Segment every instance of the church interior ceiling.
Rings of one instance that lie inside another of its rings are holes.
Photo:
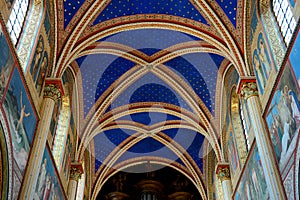
[[[75,0],[56,1],[56,36],[57,34],[55,61],[55,75],[60,76],[67,67],[71,66],[76,73],[77,86],[79,91],[79,99],[81,139],[78,157],[83,156],[84,148],[90,143],[95,160],[93,169],[96,176],[101,179],[100,172],[105,171],[106,167],[122,166],[126,160],[133,161],[137,159],[154,160],[188,169],[192,178],[203,193],[206,189],[203,166],[204,148],[207,144],[211,145],[218,159],[222,160],[221,149],[218,140],[218,125],[215,120],[220,114],[220,97],[221,93],[219,85],[223,74],[232,64],[242,76],[245,72],[244,43],[245,34],[243,29],[244,17],[244,1],[231,0],[227,1],[221,0],[212,1],[196,0],[162,0],[158,1],[138,0],[97,0],[93,1]]]

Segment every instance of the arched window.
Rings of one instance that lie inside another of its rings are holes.
[[[8,32],[10,33],[11,38],[14,45],[16,45],[20,37],[23,27],[25,18],[26,18],[27,13],[29,5],[29,0],[15,0],[12,9],[7,25]]]
[[[293,14],[292,7],[295,5],[291,5],[291,1],[285,0],[273,0],[273,11],[275,16],[277,20],[278,25],[280,28],[280,30],[286,44],[287,45],[289,44],[296,26],[296,21]]]

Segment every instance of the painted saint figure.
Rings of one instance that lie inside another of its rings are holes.
[[[268,79],[268,78],[270,74],[271,68],[272,70],[270,62],[268,55],[268,52],[266,51],[264,42],[261,34],[260,33],[258,47],[259,55],[259,59],[265,70],[264,73],[265,78]]]
[[[264,88],[266,84],[266,79],[264,75],[264,72],[263,67],[260,62],[257,54],[257,50],[255,50],[253,54],[253,64],[256,76],[257,76],[259,85],[260,87],[260,92],[263,93]]]

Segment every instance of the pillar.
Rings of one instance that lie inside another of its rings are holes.
[[[262,116],[262,112],[261,107],[260,100],[258,96],[258,91],[256,82],[255,78],[249,77],[251,78],[244,78],[240,80],[238,90],[242,98],[245,98],[247,105],[249,109],[248,111],[251,117],[251,120],[255,136],[255,138],[262,164],[263,170],[266,180],[267,185],[271,199],[281,200],[286,199],[285,191],[282,184],[279,170],[276,164],[275,156],[273,155],[272,146],[271,142],[268,136],[266,125]]]
[[[54,106],[57,100],[60,99],[63,93],[62,85],[60,79],[47,79],[45,83],[44,92],[44,98],[42,104],[40,114],[41,112],[41,117],[39,121],[36,133],[33,142],[30,156],[28,161],[27,168],[26,172],[24,176],[23,181],[19,195],[20,199],[33,199],[35,191],[37,180],[39,173],[40,166],[46,145],[47,138],[50,127],[51,119],[53,112]]]
[[[68,189],[67,193],[68,199],[69,200],[75,200],[76,198],[77,192],[78,182],[81,178],[82,173],[83,175],[83,167],[81,163],[73,163],[71,164],[70,175]]]
[[[216,173],[219,180],[221,181],[222,185],[222,189],[224,197],[224,200],[230,200],[232,195],[231,177],[230,174],[230,165],[227,163],[219,163],[216,168]]]

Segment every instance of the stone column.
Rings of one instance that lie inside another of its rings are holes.
[[[30,156],[29,157],[26,173],[24,176],[23,183],[21,187],[19,198],[21,199],[33,199],[35,192],[36,185],[39,173],[40,166],[42,161],[43,154],[46,147],[46,143],[51,121],[52,114],[53,112],[54,106],[57,100],[60,99],[63,93],[62,85],[60,79],[47,79],[45,83],[44,92],[44,100],[43,100],[40,113],[41,113],[41,118],[39,121],[36,133],[33,142]]]
[[[227,163],[219,163],[216,168],[216,173],[219,180],[221,181],[222,185],[222,189],[224,197],[224,200],[230,200],[232,195],[231,177],[230,174],[230,165]]]
[[[81,176],[83,173],[83,167],[81,163],[73,163],[71,164],[70,175],[67,196],[68,196],[68,200],[75,200],[76,198],[77,192],[78,182],[81,178]]]
[[[258,91],[256,82],[255,78],[249,77],[251,78],[244,78],[240,80],[238,89],[238,93],[240,93],[241,97],[245,99],[249,109],[248,111],[251,117],[251,120],[255,136],[255,138],[262,164],[263,170],[266,180],[267,185],[271,199],[281,200],[286,199],[285,191],[283,187],[279,170],[276,164],[275,157],[273,154],[271,142],[268,136],[268,132],[263,118],[262,117],[262,112],[261,107],[260,100],[258,96]]]

